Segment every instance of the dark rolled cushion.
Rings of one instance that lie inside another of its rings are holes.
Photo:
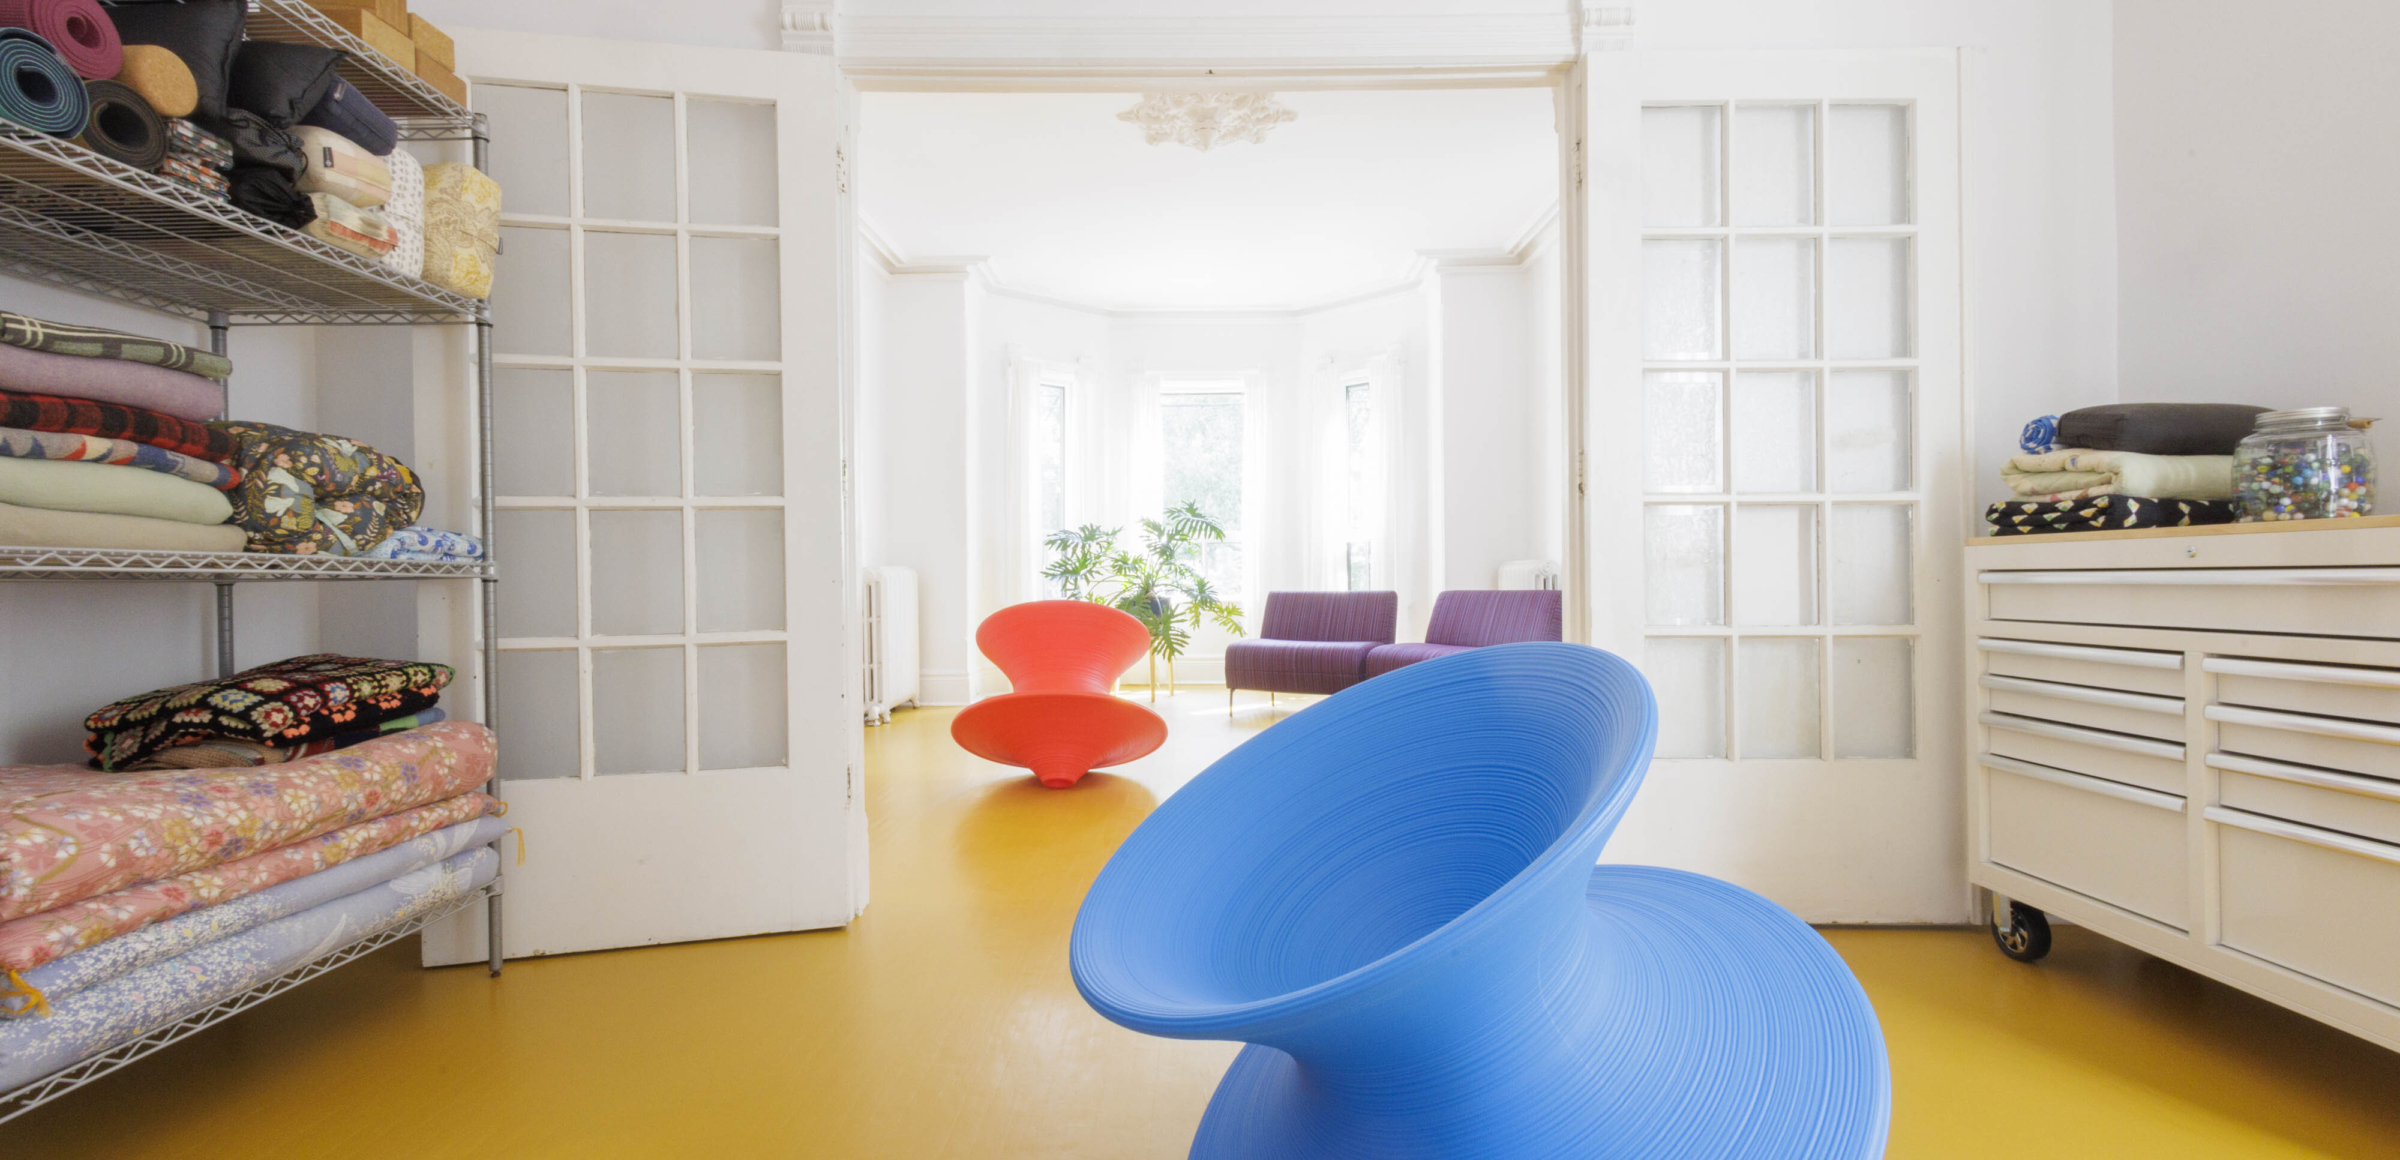
[[[339,50],[317,46],[253,40],[244,42],[235,57],[227,99],[229,107],[251,111],[278,128],[288,128],[309,113],[321,102],[338,79],[335,70],[346,54]]]
[[[177,55],[191,71],[197,92],[196,117],[220,118],[226,110],[235,57],[242,43],[247,0],[186,0],[182,2],[116,4],[107,10],[124,44],[160,45]]]
[[[314,203],[309,196],[298,191],[290,174],[275,167],[238,165],[228,173],[229,199],[235,207],[274,222],[297,229],[305,227],[317,218]]]
[[[370,102],[351,85],[338,78],[320,102],[302,118],[300,123],[332,130],[376,156],[387,156],[397,147],[400,130],[392,118]]]
[[[2205,403],[2123,403],[2083,408],[2058,416],[2057,441],[2065,447],[2162,455],[2230,455],[2254,429],[2256,417],[2267,408],[2246,405]]]

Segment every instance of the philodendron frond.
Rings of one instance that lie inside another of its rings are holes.
[[[1142,542],[1138,550],[1123,549],[1116,543],[1122,529],[1089,524],[1052,533],[1043,541],[1053,556],[1042,575],[1058,584],[1062,596],[1110,605],[1134,615],[1150,631],[1152,653],[1172,661],[1190,646],[1190,631],[1210,622],[1235,635],[1243,635],[1240,606],[1223,601],[1196,566],[1200,544],[1225,540],[1225,530],[1193,501],[1168,508],[1162,518],[1140,520]]]

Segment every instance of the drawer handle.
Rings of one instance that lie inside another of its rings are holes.
[[[1986,571],[1978,573],[1979,582],[1990,585],[2163,586],[2355,586],[2400,584],[2400,568],[2260,568],[2242,569],[2081,570],[2071,571]]]
[[[1987,753],[1980,755],[1979,760],[1986,767],[2079,790],[2180,814],[2185,810],[2185,798],[2061,769]]]
[[[2185,748],[2181,744],[2137,738],[2076,726],[2060,724],[2008,714],[1986,711],[1979,715],[1979,722],[1987,726],[2070,741],[2142,755],[2180,761],[2185,759]]]
[[[2210,704],[2204,708],[2204,715],[2209,719],[2224,723],[2254,726],[2390,745],[2400,746],[2400,728],[2341,719]]]
[[[2202,814],[2209,821],[2333,850],[2349,853],[2400,866],[2400,846],[2346,835],[2219,806],[2209,806]]]
[[[2236,754],[2212,753],[2204,758],[2207,765],[2214,768],[2368,797],[2400,802],[2400,782],[2317,769]]]
[[[2400,689],[2400,672],[2385,670],[2267,661],[2211,656],[2202,659],[2203,671],[2221,674],[2262,677],[2312,682]]]
[[[2180,671],[2184,666],[2183,654],[2124,650],[2007,639],[1979,638],[1977,644],[1981,651],[2051,658],[2090,661],[2099,663]]]
[[[1979,685],[1986,689],[2015,692],[2180,717],[2184,711],[2183,699],[2072,685],[2003,675],[1987,674],[1979,678]]]

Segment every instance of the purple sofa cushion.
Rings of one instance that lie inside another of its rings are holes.
[[[1367,677],[1379,676],[1405,666],[1454,654],[1473,651],[1473,647],[1425,643],[1398,643],[1376,647],[1368,656],[1365,669]]]
[[[1261,640],[1390,643],[1395,640],[1397,592],[1337,592],[1291,591],[1268,593],[1259,636]]]
[[[1558,641],[1563,639],[1563,594],[1556,590],[1456,590],[1440,593],[1434,606],[1426,637],[1427,643],[1471,647],[1534,641]]]
[[[1281,640],[1249,640],[1230,643],[1225,654],[1226,685],[1231,689],[1293,693],[1326,694],[1336,692],[1362,681],[1367,655],[1377,647],[1377,641],[1328,642]]]

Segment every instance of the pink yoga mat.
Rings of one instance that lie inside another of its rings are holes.
[[[72,70],[85,79],[105,79],[113,77],[122,69],[122,45],[117,28],[97,0],[0,0],[0,26],[27,28],[41,35]]]
[[[74,397],[144,408],[200,423],[219,418],[223,394],[215,381],[181,371],[119,360],[56,354],[0,344],[0,390]]]

